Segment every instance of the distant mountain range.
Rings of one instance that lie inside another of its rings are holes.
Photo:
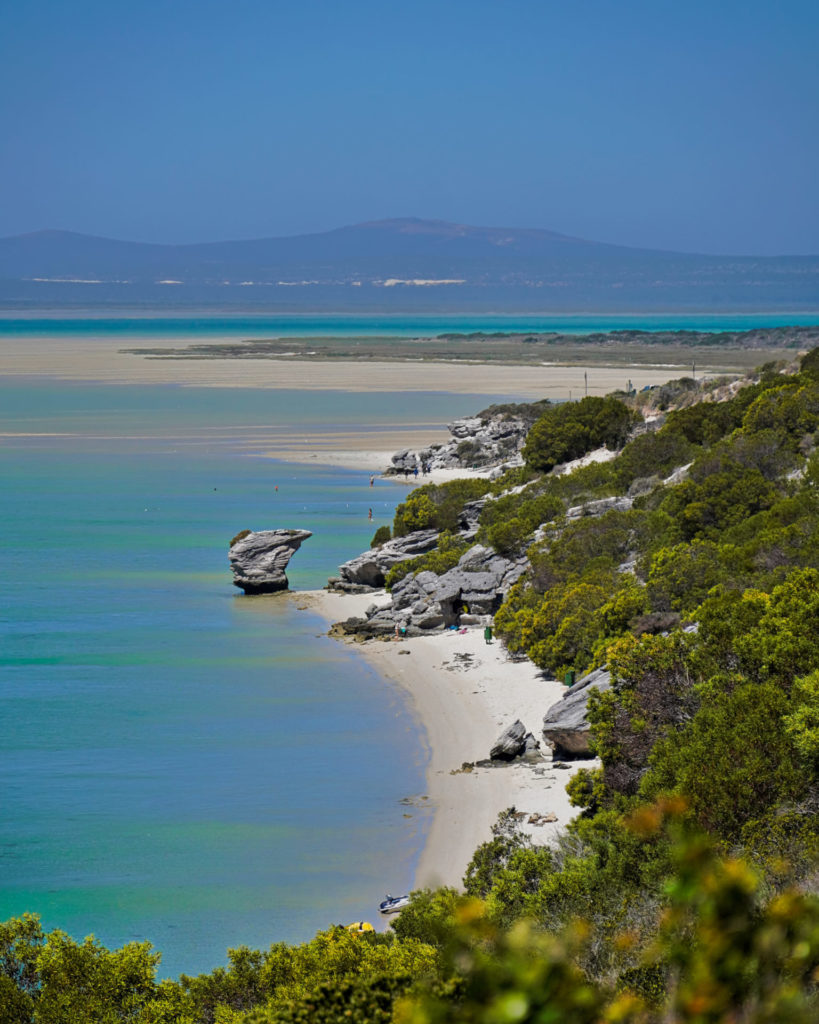
[[[819,256],[739,257],[675,253],[591,242],[544,230],[477,227],[416,219],[397,219],[365,223],[316,234],[242,241],[173,245],[126,242],[62,231],[43,231],[0,239],[0,302],[4,305],[197,305],[295,310],[535,311],[640,310],[819,310]]]

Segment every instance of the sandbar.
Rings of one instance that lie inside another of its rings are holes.
[[[687,372],[682,364],[631,367],[599,365],[595,362],[573,365],[517,365],[483,362],[269,359],[153,359],[120,350],[123,341],[106,337],[4,336],[0,350],[0,377],[38,377],[125,384],[175,384],[180,386],[315,390],[341,390],[353,392],[441,392],[488,395],[517,395],[521,400],[578,398],[586,392],[601,395],[627,386],[629,378],[635,388],[661,383]],[[179,344],[179,338],[167,341],[168,348]]]

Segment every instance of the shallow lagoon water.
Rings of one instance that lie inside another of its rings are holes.
[[[299,525],[317,532],[297,556],[290,575],[293,587],[315,587],[338,557],[361,547],[372,533],[360,474],[324,473],[239,458],[28,451],[0,454],[4,484],[0,664],[2,819],[0,823],[0,920],[28,909],[79,938],[92,931],[109,945],[146,937],[164,952],[164,972],[202,971],[223,960],[226,946],[308,938],[316,928],[369,915],[384,889],[407,887],[425,826],[422,811],[405,820],[399,798],[422,792],[424,755],[414,722],[399,696],[343,646],[322,636],[327,624],[285,596],[247,598],[232,587],[226,568],[227,540],[243,525]],[[279,481],[278,508],[271,497],[274,476]],[[383,487],[389,505],[398,495]]]
[[[424,808],[400,804],[402,798],[423,794],[426,755],[420,731],[402,696],[344,646],[325,637],[326,623],[287,595],[248,598],[232,587],[227,564],[228,540],[238,529],[295,526],[315,531],[293,559],[288,574],[294,591],[321,586],[339,563],[367,546],[376,526],[389,521],[407,486],[380,481],[371,489],[366,473],[290,465],[241,453],[224,424],[279,426],[321,420],[342,426],[363,419],[360,396],[297,395],[260,420],[269,393],[183,390],[19,383],[0,387],[0,432],[30,431],[38,437],[6,436],[0,446],[3,536],[0,554],[0,788],[0,920],[30,910],[78,938],[92,933],[109,945],[146,938],[163,952],[162,975],[203,972],[224,961],[226,947],[308,939],[319,927],[370,917],[383,893],[409,887],[426,826]],[[374,424],[413,399],[389,395],[368,410]],[[426,409],[433,422],[454,407],[448,396],[435,396]],[[477,396],[457,396],[458,412],[476,409]]]

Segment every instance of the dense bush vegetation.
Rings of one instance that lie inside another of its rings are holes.
[[[79,945],[59,932],[43,933],[36,918],[29,916],[0,925],[0,1019],[5,1024],[422,1024],[556,1021],[562,1024],[703,1024],[709,1022],[764,1024],[812,1024],[817,1015],[816,976],[819,963],[819,900],[790,887],[771,897],[761,873],[746,860],[723,855],[706,836],[685,825],[684,805],[668,798],[623,817],[623,835],[635,854],[656,863],[658,846],[669,871],[662,905],[641,903],[605,921],[603,914],[617,907],[617,900],[605,899],[599,914],[547,929],[532,915],[509,928],[499,922],[491,904],[447,890],[420,892],[398,921],[397,938],[332,929],[297,948],[274,944],[268,951],[233,950],[228,967],[202,976],[158,983],[155,976],[158,957],[147,944],[133,944],[112,952],[90,939]],[[546,851],[517,850],[534,862],[552,862]],[[562,874],[571,869],[565,848],[556,855],[563,859]],[[526,878],[523,861],[517,868],[517,879]],[[579,873],[575,892],[584,887]]]
[[[749,587],[770,588],[793,566],[819,567],[819,524],[816,486],[817,459],[812,457],[814,433],[819,429],[819,385],[806,375],[764,374],[758,382],[742,388],[726,402],[706,402],[670,412],[658,431],[634,437],[614,459],[559,478],[545,477],[528,485],[528,490],[564,505],[631,491],[635,501],[631,511],[592,517],[566,527],[558,514],[540,542],[529,548],[532,574],[517,586],[497,615],[496,627],[511,649],[527,654],[540,666],[555,673],[591,668],[605,659],[606,644],[664,612],[691,613],[717,582],[737,591]],[[684,480],[661,486],[672,470],[686,468]],[[514,518],[514,508],[506,508],[507,521]]]
[[[535,470],[548,471],[556,465],[576,459],[599,447],[620,448],[624,443],[630,430],[639,418],[632,408],[613,396],[601,397],[587,397],[577,402],[560,404],[547,409],[530,429],[523,452],[526,463]]]

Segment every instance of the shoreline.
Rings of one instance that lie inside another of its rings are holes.
[[[462,878],[476,848],[491,837],[491,829],[499,813],[512,806],[525,813],[521,828],[540,845],[550,842],[576,814],[564,789],[575,771],[594,762],[574,760],[567,769],[553,768],[548,746],[543,748],[544,760],[532,763],[521,762],[461,771],[463,763],[488,759],[490,748],[505,728],[518,719],[539,739],[542,718],[550,706],[561,698],[564,688],[561,682],[547,679],[531,662],[511,662],[499,641],[486,645],[481,628],[470,628],[466,633],[448,632],[399,641],[370,641],[363,644],[337,638],[352,647],[383,677],[404,692],[422,730],[422,742],[427,754],[426,775],[428,804],[432,815],[415,873],[413,889],[444,885],[461,888]],[[361,613],[370,604],[384,602],[384,592],[350,595],[321,591],[292,591],[292,598],[330,623]],[[544,824],[528,823],[531,815],[554,816],[554,820]]]

